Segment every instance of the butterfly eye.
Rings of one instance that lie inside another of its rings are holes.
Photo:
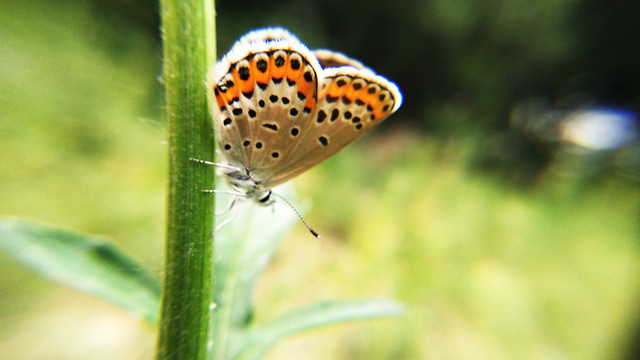
[[[260,198],[257,200],[261,203],[268,203],[270,199],[272,192],[270,191],[268,191]]]

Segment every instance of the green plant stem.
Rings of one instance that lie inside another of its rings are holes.
[[[206,359],[213,284],[213,248],[214,198],[211,194],[203,195],[199,190],[212,188],[214,180],[214,168],[191,162],[189,158],[213,160],[214,152],[213,131],[208,108],[204,82],[207,69],[215,58],[214,7],[213,0],[160,0],[163,43],[163,78],[165,82],[169,156],[168,210],[166,248],[157,355],[157,359]]]

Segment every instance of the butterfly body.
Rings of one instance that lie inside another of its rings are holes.
[[[363,66],[360,62],[328,50],[311,51],[288,31],[280,28],[268,28],[250,32],[237,41],[226,55],[210,71],[207,82],[218,145],[223,161],[218,170],[231,186],[246,196],[264,204],[272,202],[269,189],[298,175],[336,153],[398,109],[403,99],[396,85]]]

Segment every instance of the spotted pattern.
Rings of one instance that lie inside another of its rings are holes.
[[[304,60],[301,54],[294,51],[277,50],[279,51],[251,54],[235,64],[231,65],[230,72],[215,86],[214,91],[216,102],[222,112],[226,106],[239,102],[240,94],[249,100],[253,97],[257,88],[262,91],[268,91],[269,82],[277,85],[282,83],[286,78],[286,85],[297,87],[296,96],[301,101],[306,100],[304,108],[306,113],[311,113],[315,107],[317,100],[315,84],[316,77],[313,70],[308,61]],[[277,95],[273,95],[269,98],[273,104],[277,101]],[[288,104],[291,99],[283,98],[283,103]],[[259,106],[264,108],[264,100],[260,100]]]
[[[218,140],[221,145],[223,158],[231,165],[244,167],[246,174],[241,177],[229,177],[229,182],[243,190],[251,191],[250,197],[263,201],[266,191],[274,185],[285,181],[330,156],[363,134],[397,109],[401,100],[401,95],[394,84],[370,71],[357,61],[324,50],[322,59],[316,59],[313,53],[296,41],[286,42],[287,37],[296,38],[286,32],[259,30],[240,40],[215,68],[215,75],[210,75],[208,83]]]

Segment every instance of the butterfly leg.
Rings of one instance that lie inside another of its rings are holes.
[[[231,211],[234,207],[236,203],[237,199],[237,196],[234,196],[228,204],[226,209],[222,211],[218,212],[215,213],[216,216],[222,215],[227,213]]]
[[[230,216],[215,227],[212,235],[215,237],[216,233],[223,227],[230,223],[236,216],[238,212],[238,208],[236,207],[234,207],[231,215]]]

